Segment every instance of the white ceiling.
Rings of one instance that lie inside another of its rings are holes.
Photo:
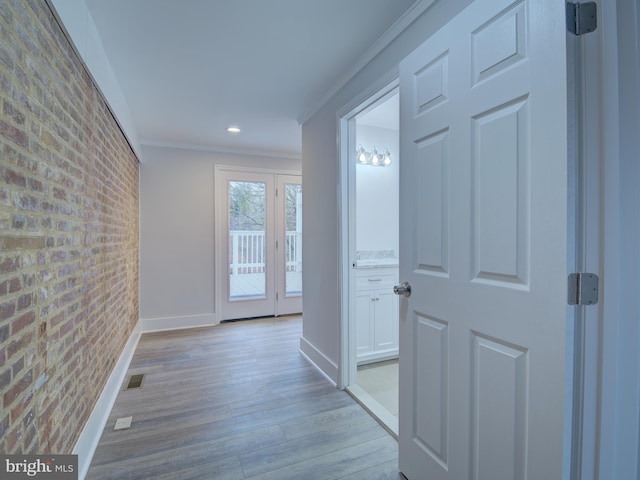
[[[174,145],[299,157],[301,149],[301,131],[298,121],[330,91],[386,31],[411,7],[414,0],[85,0],[121,89],[129,107],[137,135],[143,144]],[[228,125],[238,125],[243,131],[238,135],[229,135],[225,130]]]

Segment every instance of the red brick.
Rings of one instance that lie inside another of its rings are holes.
[[[11,419],[15,421],[23,417],[23,414],[30,405],[31,407],[30,397],[27,397],[16,403],[16,404],[11,410]]]
[[[14,278],[9,281],[8,290],[8,294],[15,293],[21,290],[21,286],[20,279],[18,278]]]
[[[6,392],[4,396],[3,401],[4,408],[9,408],[16,399],[26,394],[33,381],[33,374],[31,370],[28,370],[25,375],[16,382],[15,380],[12,384],[12,387]]]
[[[23,437],[23,428],[21,424],[17,423],[15,427],[6,435],[6,440],[5,449],[4,453],[10,454],[15,453],[23,453],[20,448]]]
[[[33,293],[27,293],[29,294],[24,294],[19,297],[18,300],[17,309],[18,311],[22,311],[30,307],[33,303],[34,297]]]
[[[3,168],[5,169],[0,170],[2,180],[7,184],[16,186],[21,187],[26,187],[26,177],[22,174],[8,168]],[[7,130],[15,130],[14,128],[9,126],[4,122],[0,120],[0,135],[7,135]]]
[[[46,192],[46,188],[43,182],[39,180],[33,178],[29,178],[28,182],[29,184],[29,190],[41,193]]]
[[[23,356],[18,359],[12,366],[12,372],[13,378],[17,378],[19,374],[23,369],[25,365],[25,357]]]
[[[15,335],[26,327],[30,325],[34,322],[36,318],[35,311],[30,311],[13,320],[12,323],[12,334]]]
[[[12,105],[5,99],[3,102],[3,112],[5,117],[9,118],[19,125],[23,125],[25,121],[25,114],[21,111],[17,109]]]
[[[17,271],[20,267],[20,257],[16,256],[12,257],[6,257],[0,261],[0,275],[10,272]]]
[[[60,262],[66,260],[67,255],[67,251],[56,251],[52,253],[51,257],[51,261],[54,262]]]
[[[33,447],[37,439],[38,432],[35,425],[32,424],[27,427],[25,427],[26,431],[23,442],[24,447],[26,451],[30,451]]]
[[[71,450],[121,351],[137,320],[138,238],[138,162],[92,81],[60,30],[46,3],[11,0],[0,12],[0,24],[12,26],[0,29],[0,90],[9,94],[0,99],[0,158],[0,205],[9,207],[0,227],[15,230],[0,240],[0,396],[0,402],[11,404],[0,424],[0,451],[26,453]],[[46,372],[50,379],[42,393],[35,395],[38,379]]]
[[[16,308],[16,304],[14,300],[10,301],[2,304],[0,304],[0,321],[5,320],[11,317],[15,314]]]
[[[9,337],[10,335],[10,325],[7,321],[6,323],[0,325],[0,344],[4,343]]]
[[[11,340],[9,344],[6,349],[8,358],[12,358],[16,354],[28,345],[34,338],[34,332],[29,332],[22,335],[23,336],[13,335],[11,336]]]
[[[12,377],[12,373],[10,369],[7,369],[1,372],[0,373],[0,389],[4,389],[4,387],[8,386],[11,382]]]
[[[0,438],[4,438],[10,424],[9,418],[9,414],[7,413],[1,421],[0,419]]]

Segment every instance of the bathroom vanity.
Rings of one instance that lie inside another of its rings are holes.
[[[393,293],[393,286],[398,283],[398,270],[397,259],[389,258],[385,259],[360,259],[356,264],[356,347],[358,365],[391,359],[398,357],[398,296]]]

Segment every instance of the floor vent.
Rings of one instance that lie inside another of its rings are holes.
[[[114,428],[114,432],[116,430],[122,430],[127,429],[131,427],[132,420],[131,416],[127,417],[117,418]]]
[[[144,376],[144,374],[135,374],[130,377],[126,389],[131,389],[140,388],[142,384]]]

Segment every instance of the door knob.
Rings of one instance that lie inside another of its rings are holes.
[[[411,294],[411,285],[406,281],[405,281],[400,284],[394,286],[393,288],[393,292],[397,295],[402,295],[408,298]]]

